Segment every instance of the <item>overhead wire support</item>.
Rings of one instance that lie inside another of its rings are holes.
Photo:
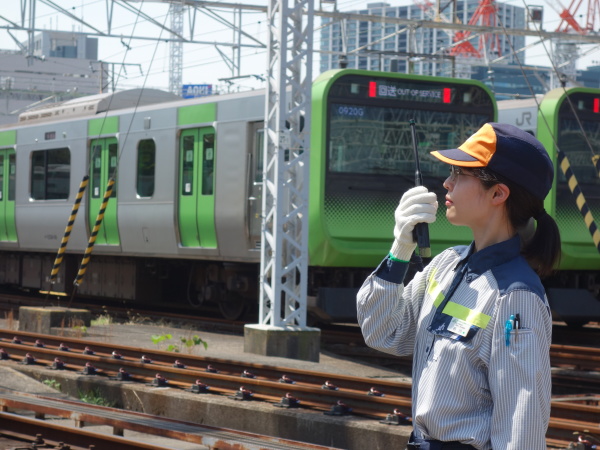
[[[268,11],[269,24],[267,91],[265,109],[265,135],[263,185],[263,212],[261,252],[259,314],[259,325],[275,327],[306,327],[308,262],[308,179],[311,87],[312,83],[312,50],[314,0],[277,0],[270,0]]]

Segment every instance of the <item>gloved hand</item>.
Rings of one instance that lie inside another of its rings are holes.
[[[416,224],[423,222],[428,223],[432,223],[435,221],[438,204],[435,193],[428,191],[426,187],[422,186],[417,186],[409,190],[404,193],[395,212],[395,226],[394,231],[395,239],[390,252],[395,258],[405,261],[409,261],[417,243],[413,239],[413,230]]]

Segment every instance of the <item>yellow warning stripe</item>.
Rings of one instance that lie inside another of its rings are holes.
[[[51,285],[55,283],[63,258],[71,233],[83,195],[88,184],[89,180],[89,176],[85,175],[80,184],[79,190],[72,208],[72,211],[67,224],[53,267],[51,271],[50,280]]]
[[[571,168],[570,163],[565,153],[560,150],[557,150],[559,165],[566,179],[570,190],[575,200],[577,206],[592,237],[594,244],[600,253],[600,231],[599,231],[594,218],[588,206],[584,196],[578,184],[576,177]]]
[[[81,283],[87,269],[87,267],[91,258],[91,254],[100,228],[102,223],[106,208],[112,192],[115,181],[112,177],[108,181],[107,186],[102,203],[99,210],[96,221],[89,239],[87,248],[82,259],[82,261],[74,283],[75,286],[79,286]]]

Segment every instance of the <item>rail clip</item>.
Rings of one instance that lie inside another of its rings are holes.
[[[234,396],[230,397],[231,398],[235,400],[239,400],[244,401],[252,400],[253,395],[252,391],[251,391],[243,386],[241,386]]]
[[[352,408],[351,408],[341,401],[338,401],[331,409],[330,411],[324,412],[325,415],[338,416],[342,416],[351,414],[352,410]]]
[[[275,404],[273,405],[279,407],[284,408],[294,408],[299,407],[300,402],[297,398],[293,397],[290,393],[285,393],[287,394],[283,397],[282,397],[280,402]]]
[[[411,418],[405,415],[395,408],[393,413],[386,416],[386,419],[380,421],[380,423],[388,425],[404,425],[409,424],[413,421]]]

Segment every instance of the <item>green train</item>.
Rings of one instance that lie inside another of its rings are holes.
[[[600,233],[597,222],[600,218],[600,89],[582,88],[558,88],[538,97],[529,99],[498,101],[499,121],[513,124],[533,134],[543,143],[555,165],[556,174],[554,186],[546,200],[545,208],[555,219],[560,229],[562,246],[562,257],[556,274],[545,282],[550,304],[557,317],[574,326],[600,320]]]
[[[0,127],[0,284],[70,295],[109,180],[115,182],[85,275],[76,292],[78,296],[114,299],[130,304],[135,301],[185,303],[200,308],[216,308],[226,319],[236,319],[257,305],[261,238],[261,220],[264,132],[264,90],[183,100],[168,93],[150,90],[133,90],[85,97],[22,112],[17,124]],[[390,250],[393,232],[393,212],[403,192],[414,185],[414,150],[409,122],[414,119],[424,184],[443,197],[447,167],[428,155],[431,150],[456,147],[486,122],[498,120],[497,104],[490,89],[476,81],[344,69],[323,73],[314,81],[312,95],[309,206],[309,269],[308,280],[309,312],[320,321],[342,321],[355,319],[354,294],[367,275]],[[430,228],[432,253],[472,240],[468,229],[450,226],[441,207],[438,219]],[[574,278],[600,261],[588,232],[574,232],[581,242],[575,254],[586,254],[586,262],[560,269]],[[81,196],[80,212],[74,219],[55,284],[48,280],[77,196]],[[87,187],[80,184],[84,177],[90,177]]]

